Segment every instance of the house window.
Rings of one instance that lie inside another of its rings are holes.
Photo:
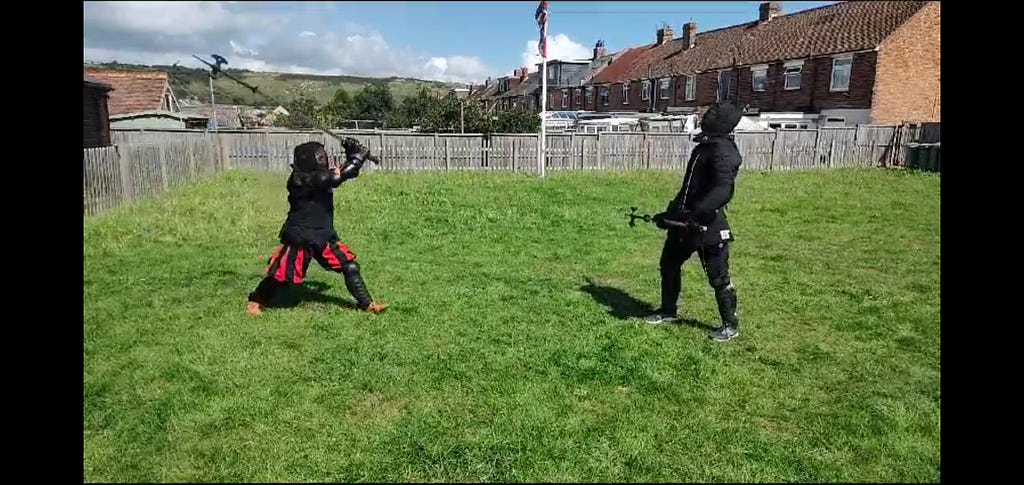
[[[588,107],[592,105],[593,101],[593,87],[586,87],[585,94],[585,103]]]
[[[629,88],[630,86],[628,82],[622,84],[622,104],[624,105],[628,105],[629,103]]]
[[[671,93],[670,88],[670,81],[670,78],[660,79],[659,86],[660,99],[669,99]]]
[[[574,102],[573,100],[574,107],[578,108],[581,107],[581,90],[579,89],[575,89],[574,91],[573,89]]]
[[[851,75],[852,61],[852,57],[842,57],[833,59],[830,87],[830,91],[847,91],[849,88]]]
[[[642,81],[641,100],[646,101],[650,99],[650,90],[651,86],[650,81]]]
[[[803,61],[796,61],[798,62],[786,63],[784,67],[784,89],[789,90],[797,90],[801,88],[802,69]]]
[[[568,101],[569,97],[568,90],[561,90],[561,106],[563,109],[568,107]]]
[[[731,82],[732,78],[730,70],[724,70],[718,72],[718,86],[717,101],[729,100],[731,93]]]
[[[687,101],[691,101],[695,100],[696,76],[690,75],[686,77],[685,94],[685,98]]]
[[[609,106],[609,93],[610,91],[609,86],[600,86],[600,95],[601,101],[603,106]]]
[[[752,89],[756,92],[763,92],[767,90],[767,66],[757,66],[752,69]]]

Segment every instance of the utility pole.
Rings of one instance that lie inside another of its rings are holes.
[[[214,89],[213,76],[211,73],[209,76],[209,84],[211,99],[211,118],[213,125],[213,131],[218,131],[216,111],[216,107],[214,93]]]

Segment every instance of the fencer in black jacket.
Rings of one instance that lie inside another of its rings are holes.
[[[694,139],[699,143],[693,150],[685,171],[681,188],[663,213],[653,216],[656,224],[667,231],[660,262],[661,282],[661,307],[655,314],[644,318],[648,323],[657,324],[675,321],[678,317],[677,305],[682,286],[682,264],[696,252],[715,293],[722,324],[708,336],[715,341],[731,340],[739,335],[736,291],[729,277],[729,245],[734,239],[725,211],[726,206],[733,198],[736,177],[742,160],[732,134],[742,117],[741,109],[729,102],[720,102],[710,107],[701,119],[700,132]],[[665,222],[682,221],[683,227]]]

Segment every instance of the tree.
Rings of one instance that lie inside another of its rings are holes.
[[[395,107],[393,97],[389,87],[385,82],[378,84],[370,84],[366,86],[358,93],[352,99],[354,117],[361,119],[374,120],[380,122],[385,121],[388,114],[394,111]]]
[[[527,111],[512,110],[514,111],[501,112],[495,121],[494,132],[503,133],[537,133],[540,129],[540,119],[539,114]]]
[[[324,116],[328,126],[335,128],[341,126],[343,120],[351,119],[354,108],[353,99],[344,88],[339,88],[330,102],[323,107]]]
[[[313,121],[322,122],[325,114],[312,97],[305,94],[302,94],[287,107],[290,114],[277,118],[276,124],[291,129],[303,130],[316,128]]]

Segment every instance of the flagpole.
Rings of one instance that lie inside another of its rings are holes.
[[[545,43],[542,55],[542,74],[541,107],[541,133],[539,143],[539,172],[541,178],[545,177],[546,165],[546,130],[545,123],[547,92],[547,51],[546,47],[547,27],[547,21],[545,20],[542,30],[542,37]]]

